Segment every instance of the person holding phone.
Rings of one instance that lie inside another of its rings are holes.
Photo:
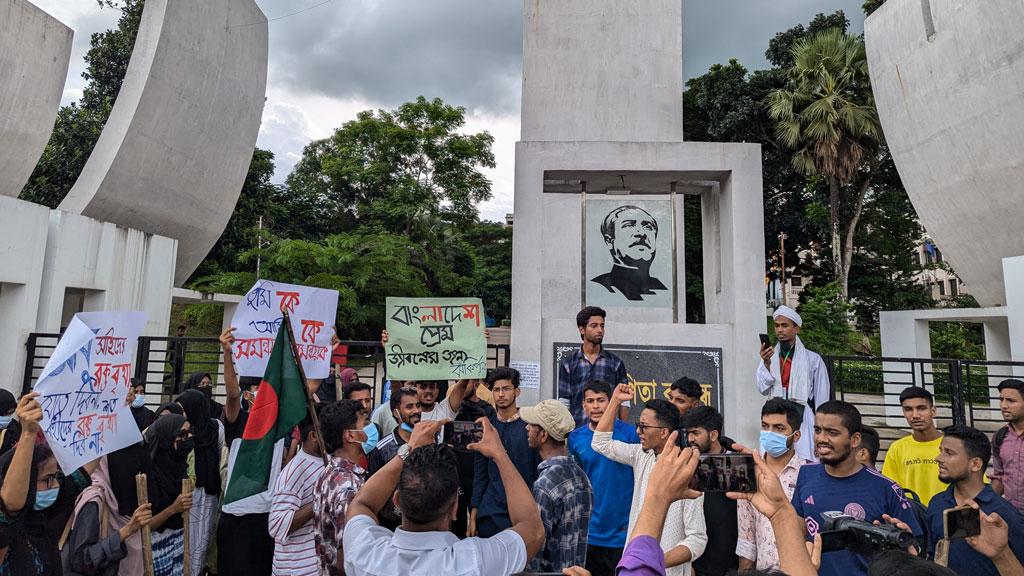
[[[990,441],[982,431],[969,427],[949,427],[944,430],[938,454],[935,458],[940,481],[950,484],[948,488],[933,497],[928,505],[928,520],[931,527],[931,534],[928,548],[933,554],[944,533],[943,515],[946,510],[974,502],[987,515],[997,514],[1006,524],[1009,530],[1008,546],[1017,560],[1024,560],[1024,517],[1007,501],[993,491],[983,478],[991,453]],[[955,538],[949,542],[948,555],[948,567],[958,573],[973,576],[1000,575],[994,561],[977,550],[965,539]]]
[[[575,566],[583,566],[586,562],[589,522],[593,505],[593,492],[588,478],[582,469],[567,456],[566,437],[573,431],[575,423],[571,413],[558,400],[548,399],[534,406],[521,408],[521,417],[526,422],[529,446],[537,450],[543,460],[538,467],[539,475],[533,486],[532,492],[540,510],[546,536],[544,548],[528,563],[528,569],[537,572],[551,572]]]
[[[593,450],[617,462],[633,467],[634,489],[630,513],[629,529],[632,533],[643,505],[650,475],[659,454],[679,426],[679,411],[671,402],[661,399],[654,399],[647,402],[636,427],[641,441],[639,446],[612,439],[616,414],[623,403],[634,396],[630,385],[622,384],[616,387],[611,400],[594,432],[592,444]],[[660,536],[660,545],[665,553],[666,575],[671,576],[689,576],[691,572],[691,562],[702,555],[708,540],[703,507],[703,494],[694,499],[674,502],[668,507],[664,530]]]
[[[803,323],[800,316],[794,309],[781,305],[773,314],[775,334],[779,343],[773,348],[762,339],[760,353],[761,361],[758,365],[756,376],[757,387],[762,396],[781,397],[796,402],[803,407],[804,415],[801,437],[796,447],[797,453],[805,460],[816,461],[813,442],[814,413],[817,406],[830,400],[831,387],[826,366],[820,355],[807,349],[798,336]]]

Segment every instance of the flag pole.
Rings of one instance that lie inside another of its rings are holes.
[[[291,354],[297,366],[302,382],[302,386],[306,397],[307,409],[312,421],[318,444],[321,451],[323,462],[325,466],[328,464],[328,457],[322,434],[318,416],[315,407],[315,403],[309,389],[308,383],[298,351],[289,312],[282,309],[284,324],[287,328],[291,344]]]

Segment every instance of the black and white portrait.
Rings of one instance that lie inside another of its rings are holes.
[[[587,304],[603,306],[671,307],[671,233],[672,223],[670,202],[665,200],[615,199],[587,200]]]

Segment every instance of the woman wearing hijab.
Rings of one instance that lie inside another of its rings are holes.
[[[213,380],[210,373],[206,372],[196,372],[191,375],[183,385],[181,391],[197,390],[204,395],[209,405],[208,412],[211,418],[220,418],[223,413],[224,406],[213,399]]]
[[[141,432],[151,424],[156,417],[155,413],[145,406],[145,382],[132,377],[130,389],[126,400],[129,404],[132,415],[140,431]]]
[[[73,507],[77,495],[91,484],[90,475],[99,462],[93,461],[67,476],[60,476],[57,462],[48,446],[34,444],[43,412],[36,398],[36,392],[23,395],[15,412],[22,427],[21,436],[15,448],[0,457],[0,473],[2,477],[0,488],[0,522],[9,544],[6,555],[0,565],[0,576],[60,576],[61,564],[58,548],[59,535],[47,530],[48,521],[68,513]]]
[[[212,535],[221,488],[220,464],[224,441],[221,423],[209,414],[209,404],[203,393],[197,390],[186,390],[176,400],[181,406],[190,425],[194,441],[194,458],[196,483],[193,495],[193,508],[190,515],[190,546],[192,574],[200,574],[205,561],[205,557]]]
[[[145,444],[152,466],[147,477],[148,496],[153,510],[157,510],[151,521],[154,576],[181,576],[184,564],[188,559],[183,558],[184,530],[181,512],[192,509],[192,494],[181,494],[181,480],[186,478],[188,469],[187,458],[194,446],[189,422],[180,414],[168,414],[157,418],[144,434]]]
[[[17,402],[12,393],[4,389],[0,389],[0,454],[6,453],[19,439],[21,432],[21,428],[18,422],[13,419],[14,412],[17,406]]]

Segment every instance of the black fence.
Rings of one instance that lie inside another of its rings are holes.
[[[154,407],[171,399],[182,384],[194,373],[209,373],[216,383],[221,384],[223,360],[220,346],[217,338],[171,337],[139,337],[134,364],[134,377],[145,383],[148,403]],[[360,381],[374,386],[374,396],[380,400],[382,392],[381,384],[386,380],[381,343],[376,341],[342,341],[348,352],[338,355],[344,365],[356,369]],[[26,343],[27,354],[22,387],[23,394],[33,387],[57,344],[60,334],[46,333],[31,333]],[[487,367],[508,366],[510,357],[508,344],[490,344],[488,348]],[[222,401],[224,393],[223,386],[217,385],[213,395]]]
[[[1000,381],[1014,376],[1014,367],[1024,374],[1024,362],[1008,362],[969,360],[840,356],[824,357],[832,384],[833,398],[849,402],[857,406],[862,415],[864,423],[878,430],[882,447],[878,460],[882,461],[888,444],[908,433],[908,427],[900,409],[899,394],[905,388],[911,386],[923,386],[933,393],[937,410],[936,426],[970,425],[990,434],[1005,424],[1001,418],[997,387]]]

